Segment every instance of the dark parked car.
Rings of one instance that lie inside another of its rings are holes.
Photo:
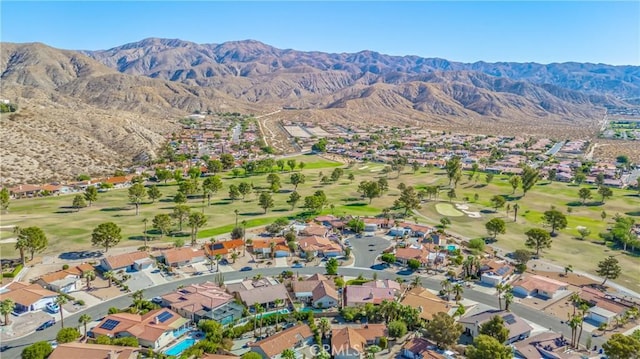
[[[252,267],[248,266],[244,266],[246,267],[243,267],[239,270],[242,271],[251,271],[252,269]]]
[[[51,319],[46,322],[40,325],[40,326],[35,330],[40,331],[53,326],[56,322],[55,319]]]

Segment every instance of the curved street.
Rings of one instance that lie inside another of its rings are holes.
[[[543,312],[522,305],[514,302],[511,306],[512,312],[527,320],[569,337],[571,333],[569,327],[561,323],[560,319],[550,316]],[[23,348],[37,341],[54,340],[57,333],[61,329],[58,317],[58,321],[54,326],[42,331],[36,332],[21,338],[3,342],[3,345],[9,345],[8,349],[2,353],[2,358],[7,359],[20,358]],[[66,326],[79,327],[78,317],[83,314],[89,314],[94,320],[106,316],[109,307],[123,308],[130,305],[132,301],[131,297],[126,295],[101,303],[96,306],[75,313],[65,318]],[[144,292],[146,299],[161,295],[174,290],[180,285],[187,285],[202,282],[207,280],[214,281],[216,273],[187,278],[147,289]],[[339,274],[349,277],[356,277],[361,274],[366,277],[372,277],[375,272],[378,279],[395,279],[399,277],[410,281],[414,276],[384,271],[379,271],[366,268],[350,267],[352,268],[339,268]],[[262,268],[258,271],[244,272],[224,272],[225,281],[229,281],[241,279],[252,276],[258,272],[265,276],[275,276],[288,268]],[[480,303],[495,307],[497,303],[497,297],[473,290],[473,288],[465,288],[463,298]],[[441,290],[440,280],[422,276],[422,286],[434,290]],[[326,272],[324,267],[306,267],[294,270],[296,273],[307,275]],[[593,345],[600,346],[603,341],[601,337],[593,338]]]

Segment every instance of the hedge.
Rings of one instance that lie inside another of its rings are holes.
[[[2,277],[7,278],[13,278],[22,270],[23,266],[22,264],[17,265],[15,268],[12,272],[2,273]]]

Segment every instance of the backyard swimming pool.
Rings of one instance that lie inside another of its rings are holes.
[[[192,346],[200,340],[195,338],[201,338],[203,333],[192,333],[186,338],[182,340],[165,351],[164,353],[171,356],[178,356],[184,351]]]

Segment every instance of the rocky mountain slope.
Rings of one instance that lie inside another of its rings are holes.
[[[606,105],[621,104],[623,98],[640,97],[640,68],[586,64],[540,64],[485,63],[465,64],[413,56],[390,56],[368,51],[351,54],[334,54],[278,49],[253,40],[202,45],[180,40],[152,38],[103,51],[75,51],[55,49],[42,44],[0,44],[0,74],[2,97],[19,104],[20,113],[1,116],[2,183],[49,180],[84,173],[109,173],[142,153],[152,156],[164,141],[163,135],[177,129],[176,120],[193,111],[236,111],[260,114],[283,108],[291,109],[278,113],[271,121],[285,118],[321,122],[363,122],[426,124],[433,127],[496,133],[591,134]]]

